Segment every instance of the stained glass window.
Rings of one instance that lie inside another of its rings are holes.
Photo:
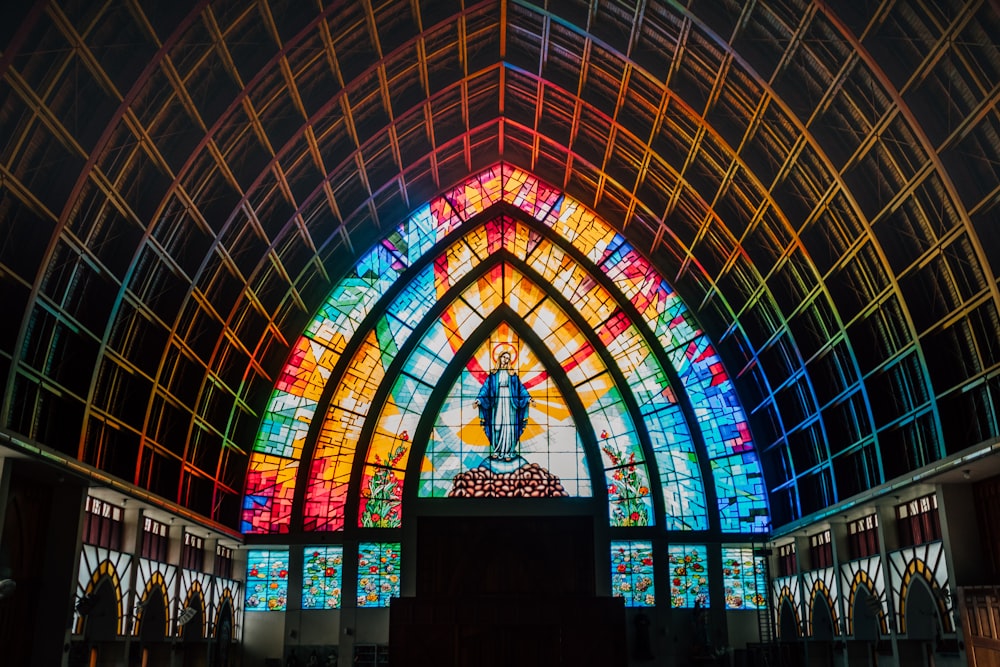
[[[648,478],[645,467],[636,453],[641,451],[636,443],[624,438],[616,438],[606,430],[601,433],[601,448],[610,467],[606,471],[608,482],[607,488],[610,507],[610,518],[612,525],[622,527],[652,525],[652,508]]]
[[[400,596],[400,543],[376,543],[366,542],[359,545],[357,603],[357,607],[389,607],[391,598]]]
[[[767,607],[767,585],[764,562],[762,557],[754,555],[750,547],[723,547],[722,552],[723,582],[727,609],[762,609]]]
[[[306,546],[303,553],[302,609],[335,609],[341,607],[341,591],[343,576],[343,546]]]
[[[574,350],[557,360],[583,401],[598,442],[590,444],[604,459],[610,501],[609,516],[614,525],[653,525],[653,483],[662,493],[668,530],[706,530],[710,511],[717,511],[723,532],[760,531],[768,523],[764,489],[746,418],[719,358],[678,297],[644,256],[584,206],[512,166],[500,163],[421,207],[360,259],[336,285],[292,353],[279,378],[251,456],[242,526],[245,532],[288,532],[299,464],[309,433],[318,433],[304,497],[302,529],[342,530],[351,471],[361,462],[364,466],[359,525],[399,526],[404,467],[414,432],[405,415],[423,416],[394,389],[386,410],[379,405],[377,435],[371,442],[358,442],[376,395],[383,382],[434,387],[455,359],[456,352],[486,317],[505,305],[542,337],[553,354]],[[605,383],[601,395],[587,394],[597,373],[590,336],[597,336],[625,380],[625,387]],[[446,400],[431,446],[455,449],[448,422],[465,398],[466,380],[461,380]],[[471,227],[467,221],[502,200],[553,231],[555,241],[527,224],[502,215]],[[692,429],[698,431],[708,457],[719,506],[707,508]],[[440,475],[443,462],[424,459],[418,494],[439,496],[449,477]],[[402,367],[409,379],[385,376],[395,357],[416,331],[423,333]],[[569,321],[546,295],[554,291],[560,294],[591,333],[570,331]],[[324,387],[331,380],[338,384],[319,429],[312,428]],[[461,279],[471,279],[473,285],[449,305],[438,301]],[[557,458],[567,458],[584,444],[567,436]],[[685,393],[695,416],[690,425],[678,403],[677,393]],[[528,272],[494,260],[504,250],[528,268]],[[344,353],[353,355],[343,376],[333,378],[331,373]],[[450,245],[434,258],[427,251],[446,238]],[[576,484],[582,496],[592,482],[581,472]],[[645,457],[654,459],[659,479],[651,480]],[[391,300],[384,297],[398,281],[404,286]],[[463,450],[453,468],[458,471],[467,452]],[[669,360],[671,374],[659,364]],[[587,471],[581,458],[575,467]]]
[[[708,573],[707,568],[706,549],[704,545],[669,545],[668,550],[668,555],[671,589],[671,606],[675,608],[693,608],[697,605],[708,608],[709,604]]]
[[[626,607],[651,607],[655,605],[655,592],[653,566],[652,543],[642,541],[612,541],[611,546],[611,571],[612,597],[624,597]]]
[[[506,325],[493,332],[464,365],[460,377],[453,386],[436,420],[423,465],[421,495],[440,497],[555,497],[590,495],[585,456],[565,400],[534,351]],[[502,444],[506,436],[492,424],[504,416],[502,405],[496,405],[490,396],[491,388],[502,383],[509,387],[520,387],[524,397],[522,420],[514,419],[509,425],[509,442]]]
[[[246,601],[246,611],[285,611],[287,603],[288,573],[288,550],[249,550],[248,555],[247,568]]]

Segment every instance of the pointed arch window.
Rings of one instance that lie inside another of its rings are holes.
[[[567,472],[569,449],[578,457],[567,484],[577,495],[607,498],[611,525],[661,525],[668,530],[717,530],[739,534],[763,530],[768,520],[761,475],[746,419],[721,361],[676,294],[639,251],[585,207],[520,170],[501,163],[423,206],[363,257],[338,283],[298,343],[276,386],[253,448],[244,504],[244,533],[399,526],[408,487],[414,497],[440,497],[484,446],[476,415],[467,405],[489,359],[478,345],[489,336],[484,323],[502,310],[516,332],[536,338],[537,355],[549,357],[543,371],[560,378],[541,392],[547,411],[528,415],[528,426],[576,429],[578,438],[557,437],[564,451],[547,451]],[[442,451],[458,456],[450,479]],[[555,408],[556,398],[569,408]]]

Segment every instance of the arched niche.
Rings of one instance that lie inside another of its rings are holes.
[[[879,613],[882,604],[872,595],[867,587],[859,586],[855,595],[853,610],[853,632],[855,640],[878,642],[881,636],[881,627]]]
[[[119,624],[119,611],[116,586],[112,578],[105,574],[98,581],[92,592],[80,602],[78,608],[85,617],[85,637],[94,642],[110,642],[115,640],[118,634]]]
[[[139,619],[139,628],[138,635],[143,642],[163,641],[166,637],[167,617],[167,599],[162,586],[155,586],[149,589],[142,602],[142,613]]]
[[[779,608],[779,636],[782,641],[793,641],[799,639],[799,621],[793,605],[790,599],[785,598],[782,602]]]
[[[811,635],[813,639],[824,641],[832,641],[836,633],[834,621],[831,609],[830,600],[825,591],[817,591],[813,597],[810,610],[811,628]]]
[[[228,666],[231,645],[234,637],[235,616],[231,598],[226,590],[225,595],[220,603],[215,617],[214,640],[212,667],[221,667]]]
[[[179,631],[184,642],[195,642],[204,638],[205,634],[205,604],[203,594],[199,588],[193,587],[189,592],[184,607],[193,609],[196,613],[189,621],[182,626]]]
[[[905,600],[903,602],[906,636],[910,639],[933,641],[941,634],[941,623],[934,594],[925,579],[913,577],[910,582]]]

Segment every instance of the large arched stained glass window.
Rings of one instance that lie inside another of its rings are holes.
[[[607,498],[613,525],[661,525],[670,530],[718,530],[737,533],[761,530],[768,523],[763,483],[744,414],[721,362],[672,289],[625,239],[579,204],[513,167],[498,165],[422,207],[370,252],[339,282],[304,334],[277,384],[254,447],[243,514],[245,533],[298,530],[344,530],[349,506],[358,508],[356,526],[394,526],[402,522],[404,490],[412,477],[416,496],[448,498],[460,473],[493,469],[487,449],[495,450],[470,401],[499,363],[496,314],[502,311],[518,341],[511,350],[520,361],[546,358],[539,367],[518,368],[518,374],[540,383],[521,438],[526,460],[558,478],[567,494]],[[546,428],[561,437],[540,436]]]

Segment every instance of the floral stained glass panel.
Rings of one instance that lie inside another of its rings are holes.
[[[341,607],[342,594],[343,546],[306,546],[303,551],[302,609],[335,609]]]
[[[723,547],[722,552],[723,582],[727,609],[748,609],[753,610],[767,608],[767,585],[763,558],[754,556],[751,547]]]
[[[651,607],[655,605],[655,592],[653,568],[652,543],[642,541],[613,541],[611,545],[611,579],[612,596],[624,598],[626,607]]]
[[[668,549],[668,554],[671,590],[671,606],[675,608],[693,608],[697,605],[704,607],[709,607],[709,594],[707,572],[706,547],[702,545],[671,545]]]
[[[250,611],[285,611],[287,604],[288,570],[288,550],[250,550],[248,553],[247,570],[246,601],[245,610]]]
[[[359,543],[357,607],[388,607],[392,597],[399,597],[400,593],[400,543],[369,543]]]

